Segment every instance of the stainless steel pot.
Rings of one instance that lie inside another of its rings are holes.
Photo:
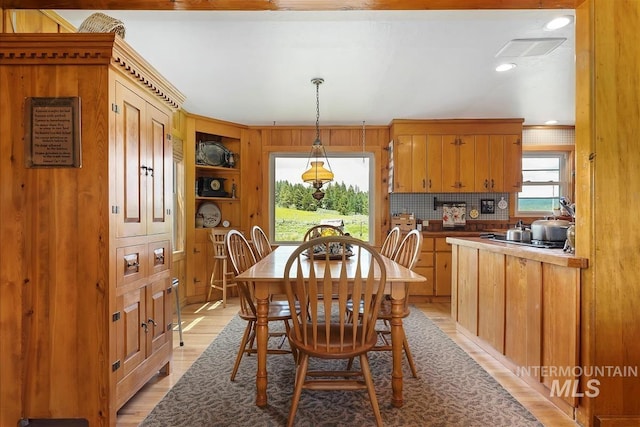
[[[531,227],[531,237],[533,240],[550,241],[565,241],[567,237],[567,229],[571,224],[571,222],[566,220],[537,220],[532,222]]]
[[[525,242],[527,243],[531,242],[532,237],[531,230],[521,227],[517,227],[512,229],[507,230],[506,236],[506,240],[511,241]]]

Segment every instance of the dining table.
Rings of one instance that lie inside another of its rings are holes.
[[[296,245],[282,245],[277,247],[270,253],[247,270],[236,276],[235,280],[253,282],[255,287],[255,293],[257,317],[256,326],[257,363],[256,382],[256,406],[263,407],[267,405],[267,350],[269,333],[267,317],[269,310],[269,304],[272,295],[282,295],[286,293],[284,286],[285,266],[290,256],[297,247]],[[410,282],[426,282],[426,278],[389,258],[382,256],[386,272],[385,294],[390,294],[392,319],[390,323],[392,346],[392,395],[391,404],[395,407],[403,407],[403,373],[402,369],[403,353],[403,307],[405,296],[405,283]],[[355,274],[355,261],[346,258],[346,267],[350,278]],[[310,258],[309,262],[319,262]],[[342,259],[330,262],[343,262]]]

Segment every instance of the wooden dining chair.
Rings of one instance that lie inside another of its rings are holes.
[[[344,235],[342,228],[338,226],[327,224],[321,224],[310,227],[305,233],[303,237],[303,242],[309,241],[309,240],[329,235]]]
[[[272,247],[266,234],[262,228],[258,225],[254,225],[251,231],[251,235],[256,257],[259,260],[263,258],[272,251]]]
[[[240,309],[238,314],[241,319],[245,320],[247,324],[242,338],[231,375],[231,381],[234,381],[241,361],[244,354],[250,354],[258,352],[254,345],[256,331],[257,313],[255,295],[255,287],[253,282],[236,281],[239,291]],[[244,236],[238,230],[231,230],[227,233],[226,240],[227,250],[236,274],[241,274],[257,262],[250,245]],[[278,332],[270,333],[268,337],[281,337],[286,339],[289,330],[292,314],[287,301],[269,303],[267,322],[283,321],[286,332]],[[277,347],[267,349],[267,354],[287,354],[292,353],[295,361],[296,357],[296,351],[282,348],[283,340]]]
[[[422,244],[423,237],[421,232],[417,230],[412,230],[403,239],[400,243],[393,259],[399,264],[409,269],[413,269],[418,259]],[[392,344],[390,340],[391,331],[390,326],[392,315],[391,311],[392,303],[391,299],[389,295],[385,295],[382,301],[378,318],[382,322],[378,322],[380,326],[376,331],[380,339],[371,351],[392,351]],[[403,326],[402,330],[403,342],[403,349],[413,377],[418,378],[416,366],[409,346],[405,331]],[[405,296],[402,311],[402,318],[406,318],[410,314],[409,299],[410,292],[409,284],[405,283]],[[353,303],[348,300],[347,306],[347,310],[350,319],[353,318]],[[352,358],[346,368],[352,367]],[[362,312],[362,307],[360,307],[360,315]]]
[[[287,426],[293,425],[302,390],[367,390],[377,426],[382,426],[382,421],[368,360],[368,352],[375,344],[377,339],[375,327],[386,280],[386,272],[383,260],[375,248],[360,240],[347,236],[326,236],[303,243],[291,254],[284,268],[284,281],[290,308],[300,307],[300,316],[293,317],[289,337],[290,343],[298,352],[298,362],[293,396]],[[309,370],[309,359],[348,359],[359,356],[361,370]],[[346,301],[352,297],[363,306],[360,322],[348,322],[345,313]],[[326,246],[325,256],[312,260],[307,255],[317,244]],[[342,259],[330,260],[329,251],[336,244],[341,245]],[[331,293],[337,295],[337,299],[324,299],[319,296]],[[354,255],[348,260],[347,250],[350,244]]]
[[[380,251],[381,254],[389,258],[393,258],[397,249],[398,245],[400,241],[401,232],[400,228],[397,226],[391,229],[384,241]]]
[[[419,256],[421,250],[423,237],[421,232],[417,230],[411,230],[400,243],[393,259],[401,265],[409,269],[413,269]],[[377,332],[380,337],[383,344],[376,345],[373,350],[376,351],[392,351],[390,339],[390,323],[392,318],[391,311],[391,298],[384,298],[382,302],[378,317],[386,327],[377,329]],[[405,331],[403,326],[402,330],[403,342],[403,349],[413,377],[418,378],[417,371]],[[409,301],[410,291],[409,283],[405,283],[405,296],[403,305],[402,317],[406,318],[410,313]]]

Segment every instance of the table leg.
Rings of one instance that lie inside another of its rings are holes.
[[[256,329],[257,355],[256,390],[256,406],[263,407],[267,405],[267,368],[266,364],[267,360],[268,332],[268,323],[267,319],[269,308],[269,297],[268,293],[262,294],[259,289],[261,287],[256,287],[257,316]]]
[[[392,372],[392,406],[399,408],[403,406],[403,373],[402,369],[403,351],[403,335],[402,316],[404,300],[405,296],[403,283],[394,283],[391,294],[392,298],[392,312],[391,326],[392,354],[393,365]]]

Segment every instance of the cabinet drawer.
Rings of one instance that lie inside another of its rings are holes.
[[[414,270],[419,267],[433,267],[434,265],[434,256],[432,251],[421,251],[419,254],[418,258],[415,265]]]
[[[435,250],[438,252],[451,252],[452,250],[451,245],[446,242],[446,237],[444,238],[436,238],[435,241]]]
[[[121,286],[132,283],[147,276],[147,245],[133,245],[131,246],[116,248],[116,286]]]
[[[421,250],[425,252],[428,251],[433,251],[434,247],[434,238],[423,238],[423,240]]]
[[[152,275],[170,269],[170,256],[171,252],[169,239],[161,241],[149,243],[148,248],[148,254],[149,274]]]

